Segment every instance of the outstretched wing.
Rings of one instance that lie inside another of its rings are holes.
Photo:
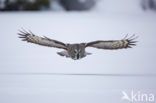
[[[135,37],[135,35],[130,36],[132,37],[127,38],[127,34],[124,39],[120,40],[116,40],[104,41],[96,41],[90,42],[86,44],[86,47],[93,47],[101,49],[111,49],[109,50],[117,49],[128,48],[132,48],[132,46],[135,46],[137,41],[134,40],[138,37]]]
[[[21,30],[19,34],[18,32],[19,38],[22,38],[22,41],[25,41],[37,44],[44,46],[53,47],[58,48],[67,49],[66,46],[67,45],[59,41],[55,40],[45,37],[40,37],[35,35],[30,31],[28,32],[23,30],[22,32]]]

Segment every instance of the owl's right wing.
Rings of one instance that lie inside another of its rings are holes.
[[[44,46],[52,47],[64,49],[66,50],[67,49],[66,44],[63,43],[59,41],[55,40],[45,37],[40,37],[35,35],[31,32],[29,32],[22,30],[24,31],[19,31],[21,32],[17,34],[20,35],[19,38],[22,38],[22,41],[25,41],[33,43]]]
[[[117,49],[130,48],[133,46],[135,46],[137,41],[134,40],[138,37],[135,37],[135,35],[130,36],[132,37],[127,38],[127,35],[124,39],[120,40],[116,40],[102,41],[95,41],[87,43],[86,42],[86,47],[93,47],[101,49],[106,49],[113,50]]]

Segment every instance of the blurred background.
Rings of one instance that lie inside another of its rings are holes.
[[[90,10],[94,8],[96,4],[100,2],[101,4],[102,2],[105,3],[107,5],[108,0],[1,0],[0,3],[0,11],[38,11],[43,10],[41,11],[51,10],[56,11],[56,10],[60,11],[62,10],[71,11],[75,10],[76,11],[81,11]],[[144,10],[150,10],[155,11],[156,9],[156,0],[135,0],[137,1],[132,0],[132,1],[137,2],[139,1],[140,3],[140,5],[137,5]],[[112,3],[114,3],[117,1],[114,1],[110,0],[109,2],[111,1],[112,5],[115,5]],[[120,2],[122,5],[122,1],[124,0],[118,0],[117,2]],[[132,4],[131,6],[133,6]],[[113,8],[113,6],[111,7]],[[127,3],[128,5],[128,2]]]
[[[156,45],[156,0],[0,0],[0,80],[0,103],[102,103],[106,102],[111,103],[129,103],[130,101],[120,99],[123,96],[122,91],[124,91],[130,95],[130,94],[133,89],[136,94],[139,90],[142,93],[152,93],[156,95]],[[98,40],[121,40],[126,34],[139,36],[137,44],[135,47],[129,49],[115,50],[104,50],[93,48],[86,48],[86,51],[92,53],[92,54],[80,60],[75,61],[71,59],[59,56],[55,53],[63,50],[53,48],[45,47],[21,41],[17,34],[22,28],[26,30],[31,30],[35,35],[44,36],[67,43],[75,43],[88,42]],[[144,101],[138,103],[146,103]]]

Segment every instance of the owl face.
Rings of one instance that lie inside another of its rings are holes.
[[[81,43],[83,44],[73,44],[69,45],[68,49],[69,47],[68,54],[69,54],[71,58],[75,60],[80,59],[86,56],[85,53],[85,44]]]

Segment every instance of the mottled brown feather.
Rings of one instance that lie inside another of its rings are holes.
[[[132,46],[135,46],[137,41],[133,41],[138,37],[134,37],[136,36],[134,35],[129,38],[125,38],[121,40],[116,40],[102,41],[96,41],[90,42],[86,44],[86,47],[93,47],[101,49],[111,49],[109,50],[117,49],[128,48],[132,48]]]
[[[23,30],[22,32],[21,30],[19,34],[18,32],[19,38],[22,38],[22,41],[25,41],[33,43],[40,45],[46,46],[50,47],[61,48],[66,50],[67,48],[66,49],[66,44],[63,43],[59,41],[51,39],[47,37],[40,37],[35,35],[30,31],[28,32]]]

